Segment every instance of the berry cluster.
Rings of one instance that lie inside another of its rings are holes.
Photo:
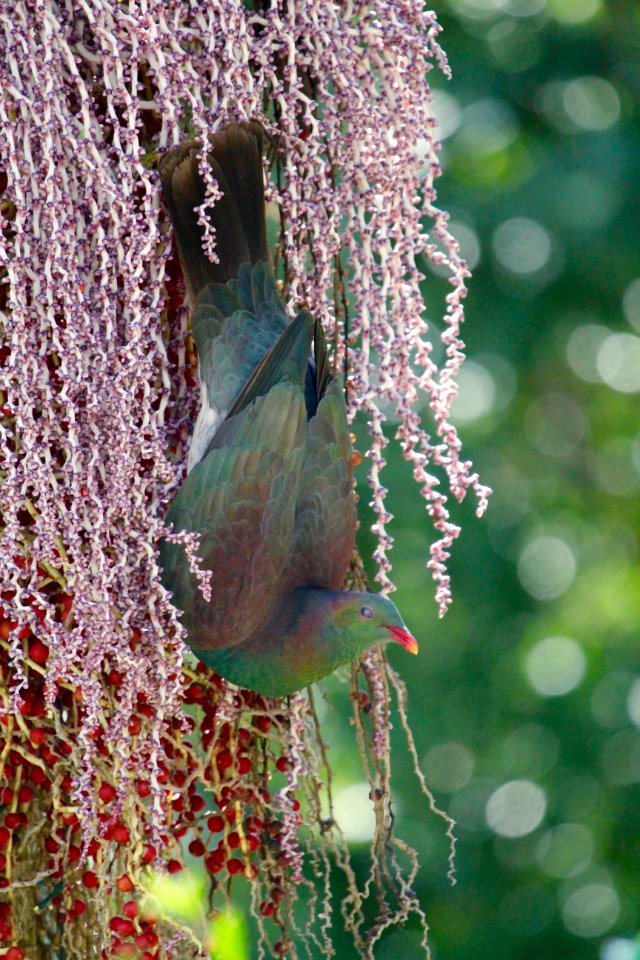
[[[129,780],[117,780],[107,723],[94,726],[90,739],[95,751],[93,788],[96,813],[93,836],[87,830],[75,797],[73,774],[74,738],[86,720],[80,686],[58,683],[53,704],[47,704],[45,669],[50,656],[47,645],[4,615],[0,620],[0,663],[6,711],[0,715],[0,755],[4,760],[0,798],[0,889],[8,890],[25,843],[29,844],[32,874],[46,881],[51,893],[35,903],[62,931],[87,924],[87,914],[110,908],[109,941],[102,955],[150,960],[161,955],[155,917],[140,905],[146,870],[163,864],[170,874],[182,871],[186,854],[202,860],[214,890],[224,879],[238,877],[264,885],[265,894],[259,902],[260,915],[282,926],[280,908],[291,886],[291,857],[282,845],[283,823],[276,793],[268,788],[270,781],[285,783],[291,764],[284,751],[289,720],[270,703],[248,692],[230,694],[223,681],[199,664],[194,673],[185,667],[184,720],[166,724],[161,732],[162,761],[154,781],[141,775],[142,762]],[[146,729],[155,718],[145,693],[138,693],[126,727],[128,737],[140,741],[144,759]],[[106,715],[116,709],[124,681],[123,673],[105,661],[100,675]],[[7,697],[17,678],[10,656],[12,636],[17,629],[23,652],[24,683],[19,693],[17,713],[10,712]],[[23,956],[14,940],[20,936],[8,899],[0,904],[0,942],[11,945],[7,957]],[[154,832],[152,800],[159,798],[164,808],[164,828]],[[69,617],[71,609],[65,593],[50,595],[61,617]],[[299,822],[300,803],[294,797],[288,806]],[[286,937],[280,937],[273,949],[284,957]],[[134,650],[140,641],[140,631],[134,631],[128,643]]]

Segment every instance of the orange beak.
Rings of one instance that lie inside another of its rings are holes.
[[[418,654],[419,649],[416,639],[406,630],[395,626],[393,627],[386,627],[391,634],[394,641],[398,643],[408,651],[413,654]]]

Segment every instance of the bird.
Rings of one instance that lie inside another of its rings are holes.
[[[394,641],[413,654],[419,649],[394,603],[386,595],[342,589],[355,547],[357,518],[353,476],[353,457],[342,378],[332,373],[321,323],[304,307],[291,319],[279,291],[267,243],[263,154],[265,133],[256,121],[228,125],[205,142],[193,141],[170,149],[157,164],[165,203],[172,223],[185,284],[199,366],[201,405],[187,460],[188,472],[166,512],[165,523],[173,533],[197,534],[200,569],[211,572],[211,595],[208,600],[189,564],[183,544],[164,536],[158,553],[162,584],[171,594],[193,654],[222,677],[237,686],[268,697],[285,697],[328,675],[376,645]],[[213,259],[206,250],[202,210],[217,240]],[[208,206],[206,182],[215,180],[222,197]]]

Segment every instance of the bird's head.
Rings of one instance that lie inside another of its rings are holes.
[[[335,599],[333,621],[334,625],[349,635],[358,652],[363,652],[376,645],[394,641],[411,653],[418,654],[418,646],[417,642],[406,626],[395,604],[385,596],[369,593],[348,591],[338,594]]]

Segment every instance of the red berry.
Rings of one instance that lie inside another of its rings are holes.
[[[230,751],[226,749],[220,751],[217,755],[217,765],[219,770],[222,771],[229,768],[233,765],[233,757]]]
[[[117,688],[121,686],[124,680],[124,674],[116,669],[112,669],[109,673],[107,678],[109,683],[113,686]]]
[[[148,947],[153,947],[157,941],[157,935],[152,931],[144,931],[134,938],[137,949],[144,949]]]
[[[279,771],[284,773],[288,771],[290,766],[289,762],[287,758],[281,755],[276,762],[276,767]]]
[[[43,728],[32,728],[29,735],[32,743],[35,745],[39,746],[43,744],[46,738],[46,730]]]
[[[204,798],[199,795],[195,795],[190,798],[190,807],[193,812],[198,812],[202,810],[205,806],[205,802]]]
[[[50,836],[45,839],[44,844],[45,849],[51,854],[55,854],[59,850],[60,846],[57,840],[53,837]]]
[[[223,868],[224,862],[224,856],[221,851],[214,851],[207,856],[204,861],[206,869],[211,873],[214,874],[218,872]]]
[[[231,875],[240,874],[243,870],[244,866],[241,860],[234,857],[227,860],[226,866],[228,871]]]
[[[240,845],[240,839],[239,835],[237,831],[233,831],[228,835],[227,839],[227,843],[230,849],[235,849]]]
[[[258,836],[254,834],[247,834],[246,839],[248,847],[250,851],[256,851],[260,846],[260,840]]]
[[[238,770],[239,774],[243,775],[249,773],[252,767],[252,763],[250,759],[245,756],[241,756],[238,761]]]
[[[18,946],[13,946],[8,949],[5,955],[5,960],[25,960],[26,954],[22,948]]]
[[[148,864],[154,861],[156,857],[156,852],[155,847],[149,844],[146,844],[143,850],[142,859],[144,863]]]
[[[129,937],[135,934],[135,928],[133,924],[130,920],[117,916],[109,920],[109,928],[120,936],[125,937]]]
[[[134,887],[133,883],[130,878],[127,874],[121,875],[116,882],[118,889],[123,892],[130,892]]]
[[[75,899],[73,905],[73,912],[75,916],[79,916],[86,911],[86,903],[80,899]]]
[[[112,801],[115,797],[117,793],[114,787],[110,784],[105,782],[106,783],[102,783],[99,789],[98,794],[100,798],[104,803],[108,803]]]
[[[90,889],[98,887],[98,878],[96,874],[92,871],[86,871],[82,876],[82,882],[85,887]]]
[[[0,793],[0,804],[4,805],[8,805],[12,802],[13,798],[13,790],[8,787],[4,787]]]
[[[139,907],[137,902],[133,900],[125,902],[122,909],[125,916],[130,919],[133,919],[137,916]]]
[[[25,785],[20,788],[18,796],[19,803],[30,803],[34,796],[34,792],[29,786]]]
[[[207,821],[207,825],[211,832],[221,832],[224,827],[224,821],[221,815],[211,815]]]
[[[272,902],[268,901],[263,901],[259,907],[259,911],[263,916],[267,917],[273,915],[275,911],[275,906]]]
[[[137,957],[138,952],[133,944],[119,941],[114,941],[112,945],[112,955],[119,957],[126,958],[126,960],[133,960],[133,958]]]
[[[204,843],[200,839],[195,839],[190,843],[188,848],[190,853],[194,856],[199,857],[203,856],[206,850]]]
[[[151,787],[149,783],[145,781],[138,780],[136,784],[136,790],[139,797],[142,798],[148,797],[151,791]]]
[[[117,824],[113,830],[113,839],[119,844],[125,844],[129,842],[130,838],[130,833],[128,829],[122,824]]]
[[[49,655],[49,647],[36,638],[29,648],[29,654],[32,660],[39,665],[43,665],[47,662]]]
[[[181,871],[183,868],[183,866],[177,859],[173,859],[168,862],[167,867],[168,872],[172,874]]]
[[[132,736],[136,736],[140,733],[142,724],[138,716],[132,716],[129,721],[128,726],[128,731]]]

